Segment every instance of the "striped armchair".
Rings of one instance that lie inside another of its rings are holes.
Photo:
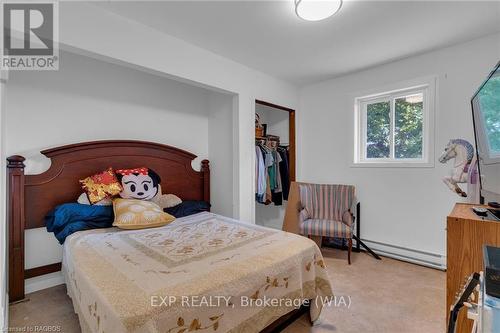
[[[347,185],[307,184],[299,183],[300,202],[299,229],[301,234],[308,237],[331,237],[347,239],[348,243],[348,263],[351,264],[352,241],[354,223],[354,219],[351,210],[355,200],[355,186]]]

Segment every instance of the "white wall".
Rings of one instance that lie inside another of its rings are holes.
[[[356,185],[358,195],[362,205],[362,238],[373,241],[426,252],[442,257],[446,253],[445,230],[445,220],[454,203],[460,200],[457,195],[449,191],[441,181],[451,165],[440,165],[436,158],[450,138],[464,138],[473,142],[473,134],[470,98],[500,58],[500,35],[494,35],[467,43],[443,49],[306,87],[300,91],[300,112],[298,116],[299,180],[304,181],[338,183],[350,183]],[[354,97],[361,92],[396,83],[430,75],[438,76],[436,113],[435,168],[351,168],[353,159]],[[430,255],[426,258],[443,264],[444,259]],[[390,250],[397,253],[397,247]]]
[[[238,94],[236,101],[238,113],[234,115],[235,135],[234,139],[236,158],[233,175],[236,183],[234,196],[235,206],[234,216],[248,222],[254,222],[253,188],[254,184],[254,158],[253,150],[255,99],[263,100],[280,105],[296,108],[298,100],[298,89],[293,85],[242,65],[238,63],[148,27],[87,3],[79,2],[61,2],[59,10],[60,22],[60,41],[66,47],[71,47],[171,75],[181,79]]]
[[[234,134],[233,121],[233,105],[234,95],[211,92],[208,97],[208,148],[211,172],[210,181],[212,212],[226,216],[232,217],[234,212],[233,191],[233,138]]]
[[[204,89],[90,58],[63,52],[59,71],[47,71],[43,72],[25,71],[12,72],[7,84],[6,109],[6,130],[7,154],[19,154],[35,160],[27,163],[26,173],[37,173],[48,168],[48,160],[39,153],[40,149],[76,142],[105,139],[143,139],[168,144],[197,154],[198,158],[193,165],[199,167],[200,160],[208,157],[208,142],[202,138],[208,137],[207,99],[209,92]],[[199,133],[194,138],[192,133]]]
[[[279,136],[280,138],[280,144],[289,144],[289,112],[258,104],[256,106],[256,113],[258,113],[260,117],[262,124],[267,124],[267,134]]]
[[[5,132],[6,155],[19,154],[27,157],[25,174],[40,173],[48,168],[50,162],[38,151],[51,147],[78,142],[105,139],[133,139],[157,142],[174,146],[191,152],[199,156],[192,164],[199,171],[201,159],[210,158],[216,181],[223,171],[230,179],[223,185],[231,190],[225,197],[214,196],[214,210],[232,216],[232,147],[229,140],[229,152],[216,145],[209,154],[209,118],[224,118],[211,127],[211,132],[216,130],[230,139],[232,135],[232,97],[128,68],[85,57],[64,52],[61,56],[62,61],[59,72],[43,72],[21,71],[12,73],[7,83],[5,120],[8,125]],[[26,231],[26,269],[59,261],[61,257],[61,248],[53,236],[42,228]],[[49,276],[32,279],[26,283],[28,291],[57,282],[60,277],[56,274]],[[209,101],[224,101],[226,108],[209,107]]]

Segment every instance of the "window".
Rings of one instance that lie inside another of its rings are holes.
[[[356,165],[381,166],[431,166],[430,156],[431,126],[431,109],[433,96],[430,83],[361,97],[355,99],[356,119],[356,133],[355,156],[354,161]]]

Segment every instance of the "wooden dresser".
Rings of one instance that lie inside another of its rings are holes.
[[[454,302],[455,298],[455,293],[459,291],[463,284],[466,277],[473,272],[478,272],[483,270],[483,245],[489,245],[500,246],[500,222],[489,221],[481,218],[474,214],[471,207],[476,205],[457,203],[447,219],[447,284],[446,288],[447,292],[446,306],[447,320],[449,315],[450,307]],[[457,321],[457,333],[470,333],[472,328],[472,321],[466,318],[466,310],[462,310]]]

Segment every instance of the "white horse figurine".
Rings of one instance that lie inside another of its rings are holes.
[[[467,195],[458,185],[458,183],[468,183],[469,169],[474,157],[474,148],[468,141],[461,139],[452,139],[448,143],[439,159],[439,162],[444,163],[451,159],[455,159],[451,176],[443,178],[443,182],[454,192],[463,197],[467,197]]]

